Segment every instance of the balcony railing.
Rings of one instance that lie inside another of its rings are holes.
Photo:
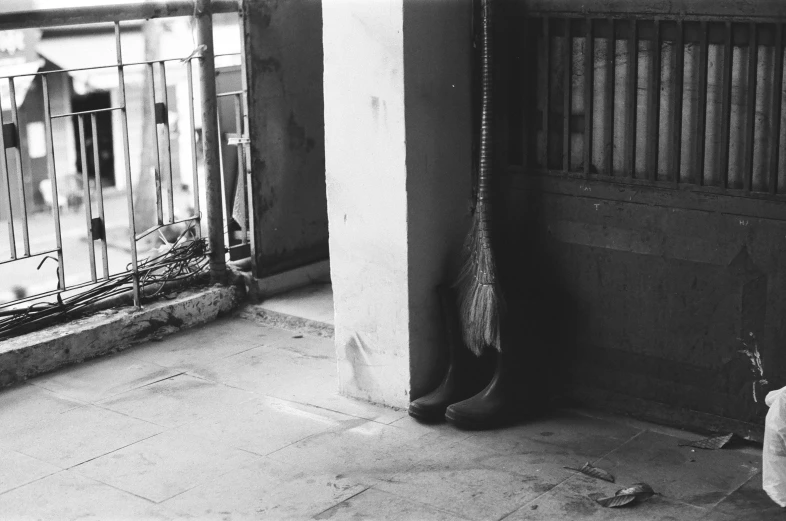
[[[212,13],[237,12],[237,2],[192,0],[0,14],[0,30],[113,22],[116,62],[99,66],[34,71],[0,76],[0,90],[6,82],[9,106],[0,106],[0,218],[6,220],[7,250],[0,264],[13,277],[14,269],[29,269],[34,262],[41,274],[53,273],[52,288],[21,295],[0,304],[0,339],[78,312],[104,299],[130,292],[135,306],[140,306],[144,298],[161,292],[169,284],[192,280],[209,270],[213,281],[223,281],[226,275],[225,256],[228,244],[233,257],[248,256],[247,145],[244,57],[240,52],[240,87],[223,93],[216,93],[215,59],[228,55],[214,54]],[[126,21],[192,15],[197,31],[196,48],[190,56],[148,61],[123,61],[123,25]],[[129,126],[129,107],[126,71],[140,67],[148,75],[146,105],[140,109],[154,117],[151,140],[155,162],[152,187],[144,185],[145,175],[134,175]],[[53,106],[53,81],[71,73],[110,70],[116,74],[116,95],[110,106],[85,110],[56,110]],[[27,96],[37,96],[43,108],[43,157],[33,168],[46,167],[46,179],[39,188],[50,209],[49,230],[30,211],[31,162],[22,159],[33,155],[34,136],[23,136],[17,93],[19,85],[40,85],[40,92],[29,92]],[[179,145],[190,149],[190,199],[187,212],[176,211],[176,199],[181,199],[173,174],[172,110],[167,78],[174,70],[185,79],[188,115],[185,133],[181,118],[177,118],[178,134],[190,136]],[[110,152],[100,139],[99,120],[110,113],[114,119],[113,137],[119,134],[119,143],[112,143],[112,150],[122,150],[122,189],[111,194],[117,204],[107,204],[107,190],[102,180],[102,155]],[[56,157],[62,136],[55,132],[55,124],[61,120],[72,125],[77,148],[78,177],[59,170],[64,162]],[[154,190],[154,225],[137,230],[136,191]],[[111,246],[108,223],[109,216],[124,225],[126,252]],[[64,239],[66,235],[86,242],[87,257],[65,257]],[[223,172],[221,139],[225,145],[237,147],[237,173]],[[231,102],[232,121],[220,121],[218,106],[225,99]],[[141,252],[140,244],[156,234],[162,237],[162,246]],[[71,196],[81,200],[81,219],[66,211]],[[198,113],[201,117],[201,158],[197,147]],[[198,88],[200,112],[196,112],[194,87]],[[52,259],[56,265],[50,268],[45,260]],[[241,229],[233,234],[230,223]]]

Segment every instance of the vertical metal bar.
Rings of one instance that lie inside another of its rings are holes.
[[[163,225],[163,205],[162,198],[161,167],[160,154],[158,138],[158,122],[156,116],[155,74],[154,73],[154,68],[152,63],[147,63],[147,71],[150,77],[150,81],[148,89],[148,95],[150,98],[150,107],[154,120],[154,124],[152,128],[154,151],[156,160],[155,175],[154,174],[157,217],[157,225]]]
[[[731,114],[733,51],[733,35],[731,22],[726,22],[726,35],[724,45],[724,65],[722,81],[722,110],[720,124],[719,164],[720,184],[725,190],[728,186],[729,152]]]
[[[21,151],[21,141],[20,136],[18,111],[14,78],[8,77],[11,114],[11,119],[14,127],[16,146],[14,148],[15,160],[17,167],[17,174],[19,186],[19,200],[21,207],[22,230],[24,246],[24,255],[29,256],[31,252],[30,249],[30,243],[27,210],[25,187]]]
[[[97,206],[99,216],[103,230],[101,241],[102,264],[103,268],[104,280],[109,280],[108,254],[106,238],[106,222],[104,209],[103,190],[100,163],[100,154],[97,136],[98,136],[97,121],[96,115],[94,112],[91,116],[91,130],[93,139],[92,143],[93,147],[93,158],[95,177],[95,182]]]
[[[138,254],[137,254],[132,181],[128,132],[128,123],[126,98],[120,29],[120,23],[115,21],[115,40],[117,59],[118,82],[121,122],[126,180],[126,193],[129,235],[131,251],[134,305],[138,308],[141,304],[140,295],[138,265]]]
[[[201,238],[201,215],[199,194],[200,192],[198,170],[198,164],[196,138],[195,115],[193,81],[193,74],[192,61],[190,58],[186,65],[187,69],[189,113],[189,123],[190,137],[192,156],[192,172],[193,194],[194,214],[198,219],[196,229],[196,237]]]
[[[550,99],[550,18],[546,17],[543,20],[543,62],[542,71],[544,75],[544,87],[541,96],[542,101],[541,104],[543,109],[542,116],[543,146],[541,153],[541,162],[544,169],[548,169],[549,133]]]
[[[48,84],[48,75],[41,75],[43,96],[45,130],[46,134],[46,153],[48,169],[48,174],[50,182],[52,199],[52,208],[56,240],[56,245],[58,252],[58,265],[59,289],[63,290],[66,288],[63,255],[58,191],[57,185],[52,126],[51,107]]]
[[[167,171],[168,206],[169,216],[169,223],[173,223],[175,219],[174,204],[174,187],[172,165],[170,131],[168,113],[169,108],[166,75],[166,65],[164,61],[159,61],[159,67],[163,106],[166,111],[162,125],[164,129],[164,161]]]
[[[696,136],[696,151],[694,179],[694,184],[700,187],[703,183],[705,156],[706,121],[708,58],[708,30],[706,21],[700,22],[700,46],[699,50],[700,54],[699,66],[697,116],[695,132]]]
[[[610,33],[607,46],[606,61],[605,104],[606,120],[605,124],[606,130],[606,172],[608,176],[613,176],[614,127],[614,95],[616,72],[615,73],[616,57],[616,36],[615,38],[616,22],[614,19],[609,19]]]
[[[252,238],[249,245],[251,261],[252,276],[257,276],[258,272],[257,267],[257,260],[255,244],[256,242],[254,224],[253,187],[249,173],[250,172],[249,149],[250,145],[243,145],[244,161],[244,167],[247,174],[246,178],[246,215],[248,219],[249,235]],[[247,137],[250,129],[248,95],[247,59],[246,50],[246,29],[244,21],[246,20],[244,8],[247,8],[247,3],[241,3],[238,16],[240,37],[241,65],[241,84],[243,92],[244,125],[245,137]]]
[[[8,167],[6,147],[4,136],[4,129],[3,108],[0,104],[0,169],[2,172],[5,188],[4,194],[7,202],[8,216],[8,235],[10,250],[10,259],[16,259],[17,257],[14,228],[11,192],[11,181]]]
[[[564,58],[564,78],[563,101],[563,170],[567,173],[570,169],[570,165],[571,145],[570,140],[571,136],[570,121],[571,113],[572,79],[572,50],[571,19],[566,17],[564,25],[565,31]]]
[[[245,202],[246,200],[246,175],[244,145],[241,140],[236,146],[237,152],[238,169],[237,178],[237,187],[235,191],[235,199],[233,203],[233,209],[232,213],[234,214],[234,208],[237,207],[241,210],[240,221],[242,237],[241,243],[246,245],[248,241],[247,228],[248,216]],[[234,95],[235,125],[238,138],[242,138],[244,134],[242,107],[242,100],[240,95]]]
[[[78,129],[80,141],[80,152],[82,171],[84,213],[85,213],[88,247],[91,275],[93,283],[97,281],[95,259],[95,252],[92,228],[92,206],[89,181],[89,173],[85,131],[84,126],[84,114],[78,114]]]
[[[232,209],[229,204],[226,191],[226,185],[227,173],[224,168],[223,144],[224,133],[222,132],[221,115],[220,111],[217,111],[217,124],[219,140],[218,156],[220,168],[219,168],[221,191],[221,197],[223,214],[222,229],[226,231],[225,238],[227,246],[231,246],[231,238],[230,225],[232,218]]]
[[[638,47],[637,24],[636,18],[629,20],[630,32],[628,42],[628,57],[629,69],[627,91],[628,118],[626,132],[626,154],[628,166],[626,176],[631,177],[636,177],[635,173],[636,163],[636,143],[638,72]]]
[[[676,39],[674,47],[675,51],[675,69],[673,79],[673,92],[674,100],[672,140],[672,180],[675,184],[679,184],[680,180],[681,151],[682,139],[683,78],[684,74],[684,30],[683,23],[680,19],[677,23],[677,30]]]
[[[211,278],[214,282],[224,283],[226,279],[225,247],[223,233],[220,166],[219,161],[219,131],[217,127],[217,110],[211,0],[196,0],[195,10],[198,30],[198,44],[204,46],[201,58],[200,79],[203,131],[203,140],[206,180],[209,255]]]
[[[584,63],[584,167],[584,175],[588,177],[591,171],[592,159],[592,128],[593,118],[594,62],[594,54],[593,23],[591,18],[587,18],[586,23],[585,48]]]
[[[659,136],[661,73],[661,29],[660,20],[654,20],[654,27],[653,46],[651,54],[651,62],[652,66],[650,75],[648,119],[649,125],[647,142],[649,147],[649,157],[647,171],[647,177],[649,181],[655,181],[657,178],[659,154]]]
[[[781,126],[782,94],[783,88],[783,23],[776,23],[775,48],[775,58],[773,78],[772,97],[772,107],[770,113],[772,120],[769,148],[770,155],[769,182],[769,190],[771,194],[777,193],[779,159],[779,153]]]
[[[747,116],[746,120],[745,141],[744,186],[744,190],[748,193],[751,189],[753,172],[754,138],[755,129],[756,87],[758,56],[757,27],[755,22],[749,23],[749,47],[748,66],[746,110]]]

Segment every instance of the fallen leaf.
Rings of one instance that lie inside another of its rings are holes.
[[[655,493],[651,486],[646,483],[636,483],[628,487],[618,490],[615,495],[631,495],[629,494],[637,495],[639,500],[645,500],[653,496]]]
[[[679,444],[679,446],[687,446],[709,450],[717,450],[723,447],[731,440],[734,435],[730,433],[731,434],[710,437],[693,442],[684,442]]]
[[[645,483],[637,483],[628,487],[618,490],[614,496],[604,497],[599,494],[595,493],[588,496],[602,506],[609,508],[617,508],[632,504],[636,502],[643,501],[653,496],[655,493],[651,486]]]
[[[624,495],[618,495],[602,498],[595,499],[602,506],[609,508],[616,508],[628,505],[636,501],[637,501],[638,497],[634,494],[628,494]]]
[[[581,468],[563,467],[570,470],[577,471],[589,476],[606,481],[613,483],[615,482],[614,476],[605,470],[594,466],[587,462]]]

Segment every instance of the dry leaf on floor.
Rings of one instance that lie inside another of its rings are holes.
[[[637,483],[623,489],[618,490],[614,496],[604,497],[600,494],[592,494],[588,496],[602,506],[609,508],[618,508],[648,499],[654,495],[655,493],[651,486],[645,483]]]
[[[616,481],[613,475],[603,469],[594,466],[587,462],[581,468],[565,467],[564,468],[571,470],[577,471],[589,476],[593,477],[613,483]]]
[[[725,435],[715,436],[692,442],[684,442],[679,444],[679,446],[687,446],[709,450],[717,450],[723,447],[731,440],[734,435],[732,433]]]
[[[637,495],[639,500],[644,500],[648,499],[654,495],[655,493],[651,486],[646,483],[636,483],[628,487],[618,490],[614,495],[631,495],[629,494]]]

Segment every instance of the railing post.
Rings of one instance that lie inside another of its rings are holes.
[[[211,278],[212,282],[226,282],[226,267],[221,194],[222,194],[219,154],[220,137],[217,122],[217,102],[216,93],[211,0],[196,0],[195,14],[198,31],[198,45],[202,46],[200,65],[200,82],[204,157],[205,167],[205,183],[207,211],[208,243],[210,251],[209,259]]]

